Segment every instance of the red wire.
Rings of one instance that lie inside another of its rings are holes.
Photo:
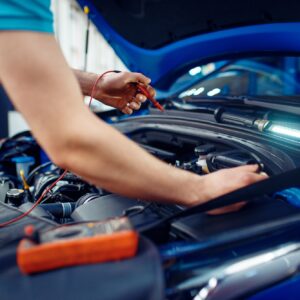
[[[43,199],[46,194],[66,175],[67,171],[68,170],[65,170],[58,179],[54,182],[42,193],[40,197],[30,209],[17,217],[11,219],[5,222],[1,223],[0,224],[0,228],[3,227],[7,226],[20,220],[29,215],[40,203]],[[90,107],[93,97],[95,93],[98,82],[103,78],[103,76],[109,73],[116,72],[111,70],[103,73],[98,76],[93,85],[89,102],[88,106]],[[162,110],[164,109],[160,106],[160,105],[150,94],[146,89],[146,88],[138,84],[138,87],[143,94],[158,108]]]
[[[61,180],[63,179],[67,172],[67,170],[65,170],[58,179],[54,182],[42,193],[40,197],[31,208],[27,211],[18,216],[0,224],[0,228],[3,227],[7,226],[20,220],[29,215],[40,203],[43,199],[46,194]],[[91,95],[88,106],[90,107],[96,88],[97,85],[99,81],[105,74],[112,72],[115,72],[113,71],[108,71],[98,76],[93,85]]]
[[[110,73],[114,73],[116,72],[112,70],[108,70],[110,71],[107,71],[99,75],[95,81],[92,88],[91,95],[90,97],[88,106],[90,107],[94,94],[95,93],[98,82],[107,74]]]
[[[30,209],[24,213],[20,215],[19,216],[2,223],[0,223],[0,227],[4,227],[11,224],[16,222],[22,219],[31,213],[40,203],[43,199],[46,194],[64,177],[67,172],[67,170],[65,170],[61,176],[44,191],[40,197]]]
[[[141,93],[145,95],[153,104],[153,105],[161,111],[164,111],[164,108],[160,105],[158,101],[154,99],[146,88],[146,87],[141,84],[137,84],[137,86]]]
[[[142,83],[136,83],[137,87],[141,93],[145,95],[153,104],[155,107],[162,111],[164,111],[164,109],[157,100],[153,97],[151,95],[144,85],[140,84]],[[90,107],[93,97],[94,93],[96,89],[98,83],[103,77],[103,76],[107,74],[107,73],[116,72],[116,71],[109,70],[111,71],[107,71],[99,75],[94,83],[93,87],[92,88],[91,96],[89,100],[89,104],[88,104]]]

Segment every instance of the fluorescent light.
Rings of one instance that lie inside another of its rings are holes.
[[[179,98],[183,98],[183,97],[187,96],[187,92],[189,91],[185,91],[179,94]]]
[[[191,96],[195,94],[194,93],[198,90],[194,88],[189,90],[188,90],[186,94],[187,96]]]
[[[285,135],[296,138],[299,138],[300,140],[300,130],[295,129],[286,127],[279,125],[273,125],[268,129],[274,133]]]
[[[196,66],[198,67],[195,67],[189,70],[189,74],[192,76],[194,76],[200,73],[201,73],[202,69],[200,66]]]
[[[205,90],[204,87],[199,87],[201,88],[195,89],[195,88],[185,91],[180,94],[179,93],[179,98],[183,98],[187,96],[191,96],[195,95],[196,96],[200,94]]]
[[[195,95],[193,94],[198,90],[194,88],[183,92],[179,95],[179,98],[183,98],[183,97]]]
[[[195,91],[193,95],[196,96],[202,93],[205,89],[204,87],[201,87],[199,88]]]
[[[212,90],[207,93],[207,96],[214,96],[220,93],[221,91],[221,89],[217,88],[216,88]]]

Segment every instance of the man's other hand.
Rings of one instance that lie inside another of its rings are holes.
[[[209,199],[213,199],[225,194],[262,180],[263,180],[269,177],[264,173],[258,174],[258,165],[247,165],[229,169],[224,169],[211,174],[205,176],[205,192],[208,198]],[[213,210],[208,213],[211,214],[219,214],[232,212],[238,210],[245,204],[242,202],[239,203],[222,208]]]

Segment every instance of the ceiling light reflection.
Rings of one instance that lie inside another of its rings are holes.
[[[201,94],[205,89],[204,87],[201,87],[199,88],[195,91],[193,95],[196,96]]]
[[[214,96],[220,93],[221,91],[221,89],[217,88],[216,88],[212,90],[207,93],[207,96]]]
[[[189,74],[190,76],[194,76],[200,73],[201,73],[202,69],[200,66],[196,66],[198,67],[195,67],[189,70]]]

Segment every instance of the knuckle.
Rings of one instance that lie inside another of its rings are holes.
[[[147,98],[147,97],[141,94],[140,94],[138,98],[140,100],[138,101],[144,102]]]
[[[249,173],[244,173],[241,177],[241,181],[245,184],[250,184],[254,182],[254,178],[253,174]]]

